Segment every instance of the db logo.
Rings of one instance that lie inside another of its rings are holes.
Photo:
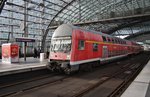
[[[11,57],[13,58],[18,56],[18,50],[15,46],[13,49],[12,47]]]

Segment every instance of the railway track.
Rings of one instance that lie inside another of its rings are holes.
[[[39,80],[36,84],[34,80],[31,80],[31,82],[30,81],[25,84],[24,85],[24,86],[33,85],[33,87],[35,83],[35,85],[35,87],[28,88],[24,89],[20,88],[20,91],[17,92],[9,96],[16,97],[42,97],[40,96],[47,97],[114,97],[119,96],[139,72],[150,58],[148,54],[139,54],[139,55],[129,58],[127,59],[129,60],[123,60],[119,62],[117,62],[106,64],[102,66],[99,67],[101,68],[94,68],[96,69],[90,72],[79,72],[78,74],[71,76],[53,75],[55,76],[45,78],[45,82],[43,78],[41,78],[41,81],[39,77],[37,80]]]
[[[92,85],[86,89],[70,97],[82,97],[82,96],[85,97],[91,97],[93,96],[85,96],[87,95],[84,96],[84,94],[85,94],[100,86],[100,85],[104,85],[103,84],[115,79],[116,78],[118,78],[116,77],[125,73],[123,72],[129,71],[129,69],[127,68],[125,68],[121,70],[120,71],[115,73],[115,74],[110,75],[112,76],[107,76],[101,77],[99,81],[96,81],[98,82]],[[109,95],[105,96],[106,97],[116,97],[113,95],[116,95],[119,91],[120,93],[120,91],[125,84],[126,83],[128,83],[126,81],[122,81],[123,84],[122,84],[118,87]],[[98,97],[99,96],[95,96],[93,97]],[[102,93],[101,95],[103,95]]]
[[[133,66],[133,69],[137,69],[134,71],[136,72],[132,72],[134,73],[130,76],[124,79],[124,81],[111,93],[110,94],[108,97],[117,97],[121,96],[121,95],[130,84],[136,77],[140,72],[148,61],[149,61],[150,57],[149,55],[145,62],[142,63],[141,61],[142,65],[139,65],[139,67],[137,67],[138,65],[139,64],[135,65],[135,68]]]
[[[143,68],[150,58],[150,57],[149,55],[145,62],[143,60],[143,63],[141,59],[140,61],[142,62],[138,63],[138,62],[135,64],[129,66],[131,67],[124,70],[126,71],[122,70],[124,71],[120,71],[120,73],[118,73],[114,75],[113,75],[106,80],[105,80],[99,84],[98,82],[96,85],[95,85],[91,87],[90,87],[85,91],[81,92],[76,95],[71,96],[74,97],[93,97],[91,96],[98,97],[120,97],[121,95],[130,84],[139,73]],[[111,85],[112,84],[113,84],[113,82],[114,78],[116,82],[118,80],[122,79],[121,80],[120,84],[119,84],[115,86],[115,85]],[[100,87],[102,87],[106,89],[104,90],[108,92],[107,93],[105,92],[104,93],[100,92],[99,93],[96,91],[101,91],[102,88]],[[96,89],[90,93],[87,93],[93,89],[92,87],[96,88],[98,89]],[[104,87],[108,87],[106,85],[107,83],[108,86],[111,82],[109,89],[107,89]],[[110,88],[113,88],[111,91]],[[133,59],[134,58],[130,59],[133,60]],[[105,83],[106,83],[106,84],[102,84]],[[134,61],[135,63],[135,60]],[[111,87],[112,86],[114,87]]]
[[[42,76],[29,79],[21,81],[20,81],[13,83],[2,85],[0,87],[0,97],[2,97],[16,94],[17,93],[25,91],[32,89],[37,88],[41,86],[43,86],[47,84],[55,83],[56,82],[61,81],[66,78],[68,78],[67,76],[55,73],[51,73],[51,74],[44,75]]]

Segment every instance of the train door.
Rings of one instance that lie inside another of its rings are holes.
[[[103,46],[103,51],[102,56],[103,58],[107,58],[108,56],[108,50],[107,46]]]

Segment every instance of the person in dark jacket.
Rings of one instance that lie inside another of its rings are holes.
[[[34,58],[37,58],[37,50],[38,49],[34,48]]]
[[[37,52],[37,57],[40,58],[41,49],[39,48]]]
[[[49,52],[47,50],[46,54],[46,58],[49,58]]]

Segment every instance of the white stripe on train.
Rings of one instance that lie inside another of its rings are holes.
[[[72,61],[71,60],[70,65],[75,65],[85,63],[96,61],[99,61],[100,59],[101,62],[111,60],[118,58],[124,57],[128,55],[129,54],[124,54],[126,55],[121,55],[107,58],[96,58],[84,60],[78,61]]]

